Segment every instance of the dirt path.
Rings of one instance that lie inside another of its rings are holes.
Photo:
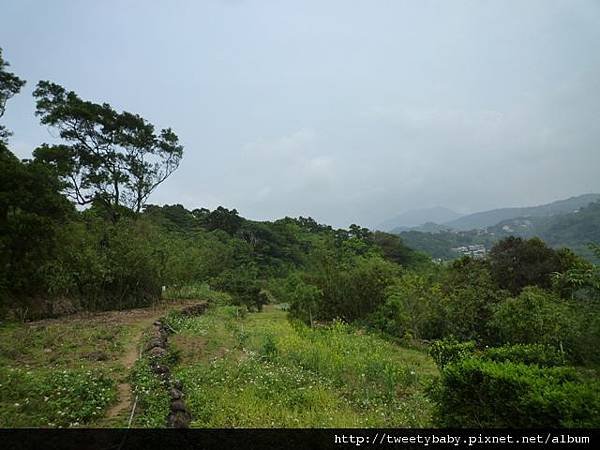
[[[123,419],[127,420],[127,414],[129,414],[133,402],[131,386],[129,382],[125,380],[117,384],[117,403],[112,406],[107,412],[105,418],[108,425],[116,422],[124,426]],[[123,355],[118,361],[124,366],[127,376],[140,355],[140,344],[144,329],[148,328],[154,321],[161,315],[145,319],[139,321],[136,325],[136,331],[129,341],[126,347]]]
[[[159,307],[101,313],[106,316],[105,320],[116,321],[129,328],[131,333],[123,352],[118,361],[124,368],[123,375],[117,386],[117,403],[111,406],[99,426],[106,427],[127,427],[134,400],[130,383],[127,379],[132,368],[140,355],[140,346],[144,331],[151,327],[152,323],[171,310],[177,310],[198,303],[198,300],[190,300],[170,304]]]

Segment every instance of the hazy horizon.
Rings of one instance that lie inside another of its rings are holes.
[[[600,1],[380,1],[287,2],[240,0],[164,3],[144,1],[106,2],[59,1],[44,3],[27,0],[3,4],[0,43],[11,70],[28,82],[21,94],[9,101],[3,121],[14,133],[9,146],[19,157],[28,158],[35,147],[54,138],[34,115],[33,90],[38,80],[52,80],[88,99],[141,115],[159,128],[172,127],[186,148],[181,166],[150,198],[150,204],[180,203],[189,208],[223,206],[237,209],[245,218],[270,219],[286,216],[311,216],[320,222],[346,227],[352,222],[371,227],[408,210],[441,206],[463,214],[502,207],[538,205],[600,190],[600,121]]]

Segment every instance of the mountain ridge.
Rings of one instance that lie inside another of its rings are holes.
[[[448,221],[441,224],[456,230],[464,231],[476,229],[482,229],[493,226],[503,221],[520,218],[535,217],[546,217],[573,212],[594,202],[600,200],[600,194],[594,193],[589,193],[567,198],[536,206],[501,208],[479,212],[463,216],[454,220]]]

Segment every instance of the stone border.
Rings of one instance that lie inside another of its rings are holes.
[[[188,428],[192,419],[191,412],[184,402],[183,383],[179,380],[171,378],[171,369],[165,364],[161,364],[160,358],[167,356],[168,336],[174,331],[167,328],[163,322],[164,317],[154,322],[150,337],[144,347],[144,352],[150,359],[150,369],[167,387],[170,400],[169,413],[166,419],[166,424],[168,428]],[[208,302],[201,302],[182,309],[180,313],[186,316],[195,316],[203,314],[206,310],[208,306]]]

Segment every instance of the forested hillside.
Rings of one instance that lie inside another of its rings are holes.
[[[535,216],[519,217],[505,220],[484,229],[465,231],[450,230],[443,227],[429,231],[424,226],[416,230],[403,231],[398,233],[406,244],[435,258],[454,259],[461,255],[451,249],[462,246],[476,244],[483,244],[488,250],[498,241],[510,236],[517,236],[526,238],[539,237],[554,248],[568,247],[587,259],[594,262],[598,262],[597,256],[591,251],[589,245],[600,240],[600,202],[594,202],[580,207],[572,212],[547,216]]]
[[[507,208],[496,209],[467,215],[451,221],[445,222],[442,224],[453,229],[465,231],[475,229],[484,229],[503,221],[520,218],[539,218],[571,213],[593,202],[600,200],[600,194],[586,194],[563,200],[560,200],[539,206]]]

